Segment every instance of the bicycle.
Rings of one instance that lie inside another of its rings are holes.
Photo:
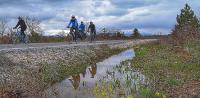
[[[90,42],[91,42],[95,41],[96,37],[96,31],[92,31],[90,29],[88,32],[90,37],[88,38],[90,38]]]
[[[79,33],[82,33],[78,30],[77,29],[77,33],[75,29],[68,27],[66,28],[70,28],[70,32],[69,33],[72,37],[72,41],[77,42],[77,40],[79,37],[82,41],[83,39],[82,34]]]
[[[25,38],[23,40],[23,35],[22,35],[20,30],[19,29],[21,28],[17,28],[16,31],[16,33],[15,31],[12,37],[13,44],[22,43],[28,44],[29,42],[29,38],[25,33]]]
[[[87,38],[87,33],[84,32],[79,30],[79,33],[82,38],[82,40],[86,40]]]

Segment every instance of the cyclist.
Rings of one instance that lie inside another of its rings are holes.
[[[70,28],[70,33],[72,36],[74,41],[76,42],[78,34],[78,23],[76,18],[74,18],[76,17],[72,15],[71,19],[67,27],[68,28]]]
[[[86,38],[85,29],[85,25],[83,21],[81,21],[81,23],[79,27],[79,32],[81,33],[81,37],[84,38]]]
[[[94,41],[94,40],[96,36],[96,28],[93,22],[90,22],[90,24],[88,28],[88,33],[90,30],[90,38],[91,40],[90,39],[91,42]]]
[[[21,35],[20,42],[26,43],[25,40],[26,34],[25,36],[25,31],[27,28],[27,27],[24,20],[23,21],[22,17],[18,17],[18,21],[17,25],[12,29],[15,29],[19,27],[21,29],[20,33]]]

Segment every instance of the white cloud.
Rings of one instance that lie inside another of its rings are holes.
[[[200,7],[199,5],[200,1],[198,0],[174,0],[173,2],[169,0],[75,0],[71,1],[65,0],[28,0],[10,1],[8,4],[8,0],[1,0],[0,17],[9,17],[11,25],[15,24],[17,16],[21,15],[28,16],[33,16],[37,17],[43,21],[41,25],[43,29],[47,32],[53,30],[60,30],[64,29],[67,25],[70,19],[71,15],[76,15],[79,22],[82,21],[93,21],[99,27],[110,27],[122,29],[131,29],[137,27],[143,32],[159,32],[157,31],[165,32],[169,32],[175,23],[176,15],[180,13],[180,9],[183,8],[185,3],[188,2],[192,7],[197,15],[200,15],[199,11]],[[23,2],[25,6],[21,6],[18,4]]]
[[[108,14],[108,13],[116,10],[116,7],[108,0],[104,0],[106,1],[96,2],[94,3],[99,3],[99,6],[96,7],[96,12],[95,10],[96,14],[98,14],[103,15]]]
[[[64,33],[66,37],[67,34],[68,35],[70,30],[66,29],[67,30],[63,30],[57,29],[59,30],[53,29],[52,30],[48,30],[43,34],[46,35],[53,35],[51,36],[56,35],[62,32],[66,32]]]

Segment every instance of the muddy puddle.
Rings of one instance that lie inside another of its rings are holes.
[[[120,53],[121,54],[114,55],[106,59],[101,62],[97,62],[97,63],[86,68],[83,72],[78,74],[74,74],[62,81],[54,84],[50,87],[49,87],[44,91],[42,96],[45,98],[121,98],[122,96],[131,98],[134,96],[138,96],[138,89],[139,85],[143,84],[147,84],[146,80],[144,75],[143,75],[139,72],[131,68],[130,69],[130,64],[129,60],[133,59],[135,55],[133,49],[129,49]]]

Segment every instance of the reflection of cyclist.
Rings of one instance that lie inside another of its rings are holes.
[[[72,36],[74,41],[76,41],[78,36],[79,36],[78,31],[78,23],[76,18],[74,17],[76,16],[72,16],[70,21],[67,27],[70,28],[70,33]]]
[[[96,35],[96,28],[93,22],[90,22],[90,24],[88,28],[88,33],[90,31],[91,42],[95,39]]]
[[[89,70],[91,74],[91,78],[95,78],[94,77],[96,74],[97,68],[96,64],[94,65],[92,65],[90,69],[89,67]]]
[[[69,79],[73,86],[75,90],[79,87],[80,81],[80,75],[78,74],[76,75],[72,75],[72,79]]]
[[[21,30],[20,35],[21,33],[22,39],[21,37],[20,41],[25,43],[25,38],[26,34],[25,36],[25,31],[27,28],[27,27],[24,20],[20,17],[18,17],[18,21],[17,25],[12,29],[15,29],[19,27]]]

